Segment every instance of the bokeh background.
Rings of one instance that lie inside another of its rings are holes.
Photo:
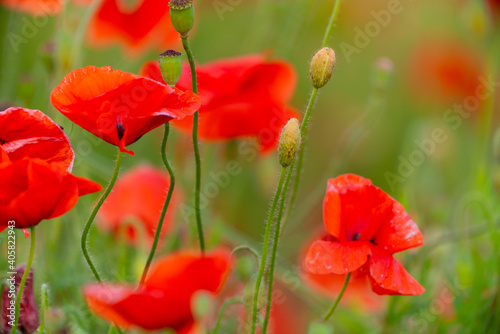
[[[327,179],[343,173],[355,173],[368,178],[403,204],[424,233],[424,247],[405,252],[398,258],[427,291],[417,297],[380,297],[370,301],[370,308],[361,296],[357,302],[342,304],[333,321],[337,333],[500,333],[500,252],[498,187],[500,174],[500,134],[495,136],[499,116],[500,10],[481,0],[400,0],[345,0],[329,44],[336,51],[337,63],[332,80],[321,90],[312,114],[301,185],[295,207],[280,242],[278,283],[287,294],[284,303],[292,308],[285,323],[300,322],[292,328],[305,334],[304,323],[317,318],[333,298],[312,288],[304,279],[300,261],[308,242],[322,229],[322,201]],[[160,49],[150,48],[136,55],[116,43],[97,48],[88,44],[85,29],[99,0],[86,7],[70,1],[60,15],[37,18],[0,7],[0,109],[15,105],[43,111],[64,127],[77,156],[73,173],[105,184],[112,173],[115,148],[77,127],[53,108],[49,100],[50,92],[70,70],[88,65],[107,66],[137,74],[145,61],[157,59]],[[197,63],[259,52],[289,61],[300,77],[291,105],[304,112],[311,89],[308,71],[309,61],[320,46],[333,2],[324,0],[196,0],[197,20],[191,41]],[[230,161],[237,161],[242,170],[213,196],[205,194],[203,212],[209,246],[249,244],[259,249],[270,200],[274,192],[280,167],[275,152],[250,158],[237,152],[240,142],[202,143],[203,183],[215,182],[213,174],[225,170]],[[56,333],[105,333],[108,327],[88,311],[79,291],[83,283],[93,280],[77,244],[84,224],[96,196],[83,197],[69,214],[41,225],[34,266],[36,290],[46,281],[50,289],[49,327]],[[94,228],[90,237],[91,251],[104,276],[136,282],[147,252],[118,240],[110,233]],[[190,137],[174,130],[167,146],[185,202],[191,203],[194,180],[194,163]],[[122,172],[142,162],[161,166],[159,150],[162,130],[158,128],[131,146],[137,156],[125,156]],[[180,247],[197,247],[193,224],[179,209],[159,253],[166,253]],[[484,82],[490,82],[488,94],[472,109],[461,115],[457,110],[473,98]],[[251,258],[242,257],[237,267],[243,281],[255,268]],[[18,263],[27,257],[28,245],[18,233]],[[438,142],[431,140],[436,129],[445,140]],[[0,248],[6,248],[5,235],[0,234]],[[0,271],[6,272],[6,262],[1,260]],[[275,333],[290,333],[284,327]],[[123,0],[133,7],[137,1]]]

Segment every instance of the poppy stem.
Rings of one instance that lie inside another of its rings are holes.
[[[216,323],[212,332],[212,334],[217,334],[224,314],[228,307],[232,306],[231,305],[239,303],[244,304],[244,303],[243,299],[236,297],[234,298],[230,298],[225,301],[221,307]]]
[[[110,181],[104,192],[99,199],[91,214],[86,223],[84,229],[82,233],[81,242],[81,248],[85,258],[89,266],[95,277],[98,282],[102,282],[102,281],[98,272],[92,261],[87,248],[88,247],[87,242],[88,235],[93,222],[99,210],[111,191],[117,179],[119,172],[122,160],[123,153],[118,149],[117,159],[115,165],[114,171]]]
[[[281,229],[281,221],[283,213],[286,200],[286,195],[292,172],[287,174],[281,197],[280,205],[274,233],[274,239],[270,266],[268,274],[269,276],[268,290],[266,310],[262,331],[263,334],[266,334],[268,324],[269,320],[270,312],[272,301],[272,296],[274,273],[275,265],[278,245]]]
[[[263,247],[260,264],[258,275],[257,277],[253,295],[253,307],[251,327],[251,334],[254,334],[256,329],[257,316],[258,306],[259,292],[266,265],[267,257],[267,253],[270,237],[272,222],[276,208],[278,200],[282,191],[283,186],[283,182],[285,178],[286,168],[282,167],[279,181],[278,185],[267,220],[264,238],[263,243]]]
[[[350,279],[351,273],[348,273],[346,276],[344,283],[340,292],[332,305],[323,318],[323,322],[326,322],[334,313],[346,289]]]
[[[35,226],[30,227],[31,237],[30,250],[27,264],[19,286],[17,295],[16,299],[15,308],[14,323],[11,329],[11,334],[15,334],[17,330],[19,318],[21,300],[24,287],[26,283],[27,277],[28,277],[33,260],[35,249],[36,236],[35,233]]]
[[[159,220],[156,230],[152,246],[146,263],[143,272],[140,283],[141,286],[146,279],[149,268],[154,257],[158,242],[161,232],[167,210],[170,203],[173,192],[175,185],[175,178],[173,170],[170,164],[166,155],[166,146],[170,128],[168,121],[165,126],[164,134],[161,147],[161,153],[163,162],[165,166],[168,171],[170,178],[170,183],[166,199],[163,206]]]
[[[294,204],[296,197],[297,192],[299,187],[304,156],[304,149],[307,135],[310,113],[314,104],[317,95],[318,89],[314,87],[310,96],[309,102],[305,113],[301,127],[301,132],[302,142],[301,147],[297,161],[297,165],[295,178],[293,184],[293,188],[286,214],[284,219],[283,226],[284,227],[287,221]],[[333,27],[336,20],[338,16],[341,2],[341,0],[336,0],[328,23],[323,38],[322,47],[326,47],[330,38]],[[293,173],[294,166],[292,165],[287,173]]]
[[[301,135],[302,141],[297,160],[296,159],[297,165],[294,182],[293,183],[293,188],[286,214],[283,223],[283,229],[289,216],[295,201],[299,186],[300,182],[302,166],[303,166],[304,152],[305,143],[307,136],[310,113],[311,111],[317,96],[318,88],[313,88],[303,120],[301,126]],[[295,162],[289,167],[288,174],[292,175],[294,168]],[[287,178],[291,177],[287,175]]]
[[[203,254],[205,250],[205,244],[203,232],[203,227],[201,218],[200,201],[201,175],[201,163],[198,139],[198,129],[199,111],[195,111],[193,118],[193,123],[192,136],[196,165],[196,181],[194,202],[197,227],[200,247]],[[182,43],[186,53],[190,67],[192,86],[192,91],[196,94],[198,94],[197,84],[196,69],[192,52],[189,44],[188,37],[181,37]]]

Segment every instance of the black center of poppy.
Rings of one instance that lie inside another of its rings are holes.
[[[352,240],[352,241],[356,241],[359,240],[359,239],[361,235],[360,233],[355,233],[354,235],[353,233]]]
[[[0,145],[2,145],[6,143],[6,141],[1,138],[0,139]]]
[[[375,244],[376,246],[375,238],[372,238],[370,241],[370,243]]]
[[[121,141],[121,139],[122,139],[124,135],[125,129],[123,124],[119,123],[120,124],[116,124],[116,128],[119,141]]]

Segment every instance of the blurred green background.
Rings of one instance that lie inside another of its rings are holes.
[[[306,241],[322,229],[322,200],[327,180],[343,173],[355,173],[368,178],[403,204],[423,232],[425,245],[420,249],[404,252],[400,258],[406,269],[428,290],[418,297],[388,297],[378,311],[366,313],[358,309],[345,307],[339,310],[333,321],[337,333],[500,333],[500,275],[498,178],[500,174],[500,138],[493,140],[499,117],[498,90],[482,102],[479,109],[454,129],[445,122],[444,116],[454,103],[464,103],[444,97],[413,75],[415,50],[422,45],[432,55],[449,44],[435,41],[451,41],[477,56],[481,77],[499,80],[500,30],[494,26],[488,7],[482,0],[442,1],[397,1],[402,10],[390,17],[389,22],[362,47],[356,47],[357,35],[375,20],[373,14],[388,9],[391,0],[345,0],[329,44],[336,52],[337,63],[333,78],[320,92],[312,114],[300,192],[280,245],[279,260],[281,270],[295,270]],[[115,147],[97,139],[59,114],[49,103],[50,92],[69,70],[88,65],[107,66],[137,74],[145,60],[155,60],[160,50],[150,50],[138,57],[131,57],[116,45],[103,49],[91,49],[78,32],[91,10],[69,4],[64,14],[42,20],[0,8],[0,104],[2,108],[15,105],[43,111],[64,127],[77,154],[73,173],[105,184],[112,172]],[[192,48],[198,62],[266,51],[293,64],[300,77],[291,105],[303,112],[311,90],[308,69],[310,59],[320,46],[333,2],[324,0],[197,0],[196,5],[198,21],[192,37]],[[229,160],[237,160],[243,169],[203,210],[209,244],[228,243],[232,245],[243,243],[259,247],[269,203],[276,185],[280,167],[275,152],[249,161],[236,152],[236,143],[202,143],[204,183],[211,181],[209,173],[224,170]],[[63,217],[41,224],[34,267],[37,291],[44,281],[50,286],[50,325],[55,333],[105,333],[107,325],[89,313],[80,294],[80,286],[93,278],[85,265],[78,244],[83,224],[96,197],[83,197],[74,209]],[[144,252],[116,242],[112,236],[94,229],[91,235],[91,252],[106,278],[134,282],[144,260]],[[174,130],[167,148],[186,200],[190,202],[194,176],[194,162],[189,137]],[[125,156],[122,171],[145,161],[161,166],[159,150],[162,130],[158,128],[131,146],[137,156]],[[443,129],[448,138],[410,172],[396,182],[387,175],[398,175],[402,159],[407,160],[436,128]],[[311,319],[318,319],[315,309],[324,310],[329,300],[310,291],[302,282],[295,292]],[[177,221],[182,238],[174,237],[158,254],[179,247],[197,246],[192,223],[186,231],[185,217],[179,214]],[[26,22],[39,23],[33,36],[13,46],[12,33],[21,35]],[[18,233],[18,262],[27,258],[28,245]],[[442,307],[443,290],[451,291],[453,298]],[[360,51],[349,55],[346,51],[347,43]],[[5,235],[0,235],[1,248],[6,248]],[[219,6],[222,1],[230,10],[222,12]],[[464,83],[455,78],[451,80],[459,86]],[[0,268],[5,273],[6,264],[2,260]]]

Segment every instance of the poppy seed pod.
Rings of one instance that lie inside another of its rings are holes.
[[[169,4],[170,8],[170,12],[171,20],[173,26],[176,31],[180,33],[181,37],[186,37],[188,33],[192,28],[194,24],[195,14],[194,8],[191,0],[170,0]]]
[[[335,53],[332,48],[324,47],[317,52],[312,58],[309,71],[312,85],[316,88],[320,88],[324,86],[328,82],[331,77],[336,61]]]
[[[291,118],[288,122],[283,129],[280,139],[279,144],[279,158],[280,164],[284,167],[288,167],[292,163],[299,148],[301,143],[301,135],[299,123],[296,118]]]
[[[160,58],[159,62],[161,73],[163,79],[168,85],[174,87],[179,80],[182,72],[182,66],[181,53],[174,50],[168,50],[161,54],[160,53]]]

